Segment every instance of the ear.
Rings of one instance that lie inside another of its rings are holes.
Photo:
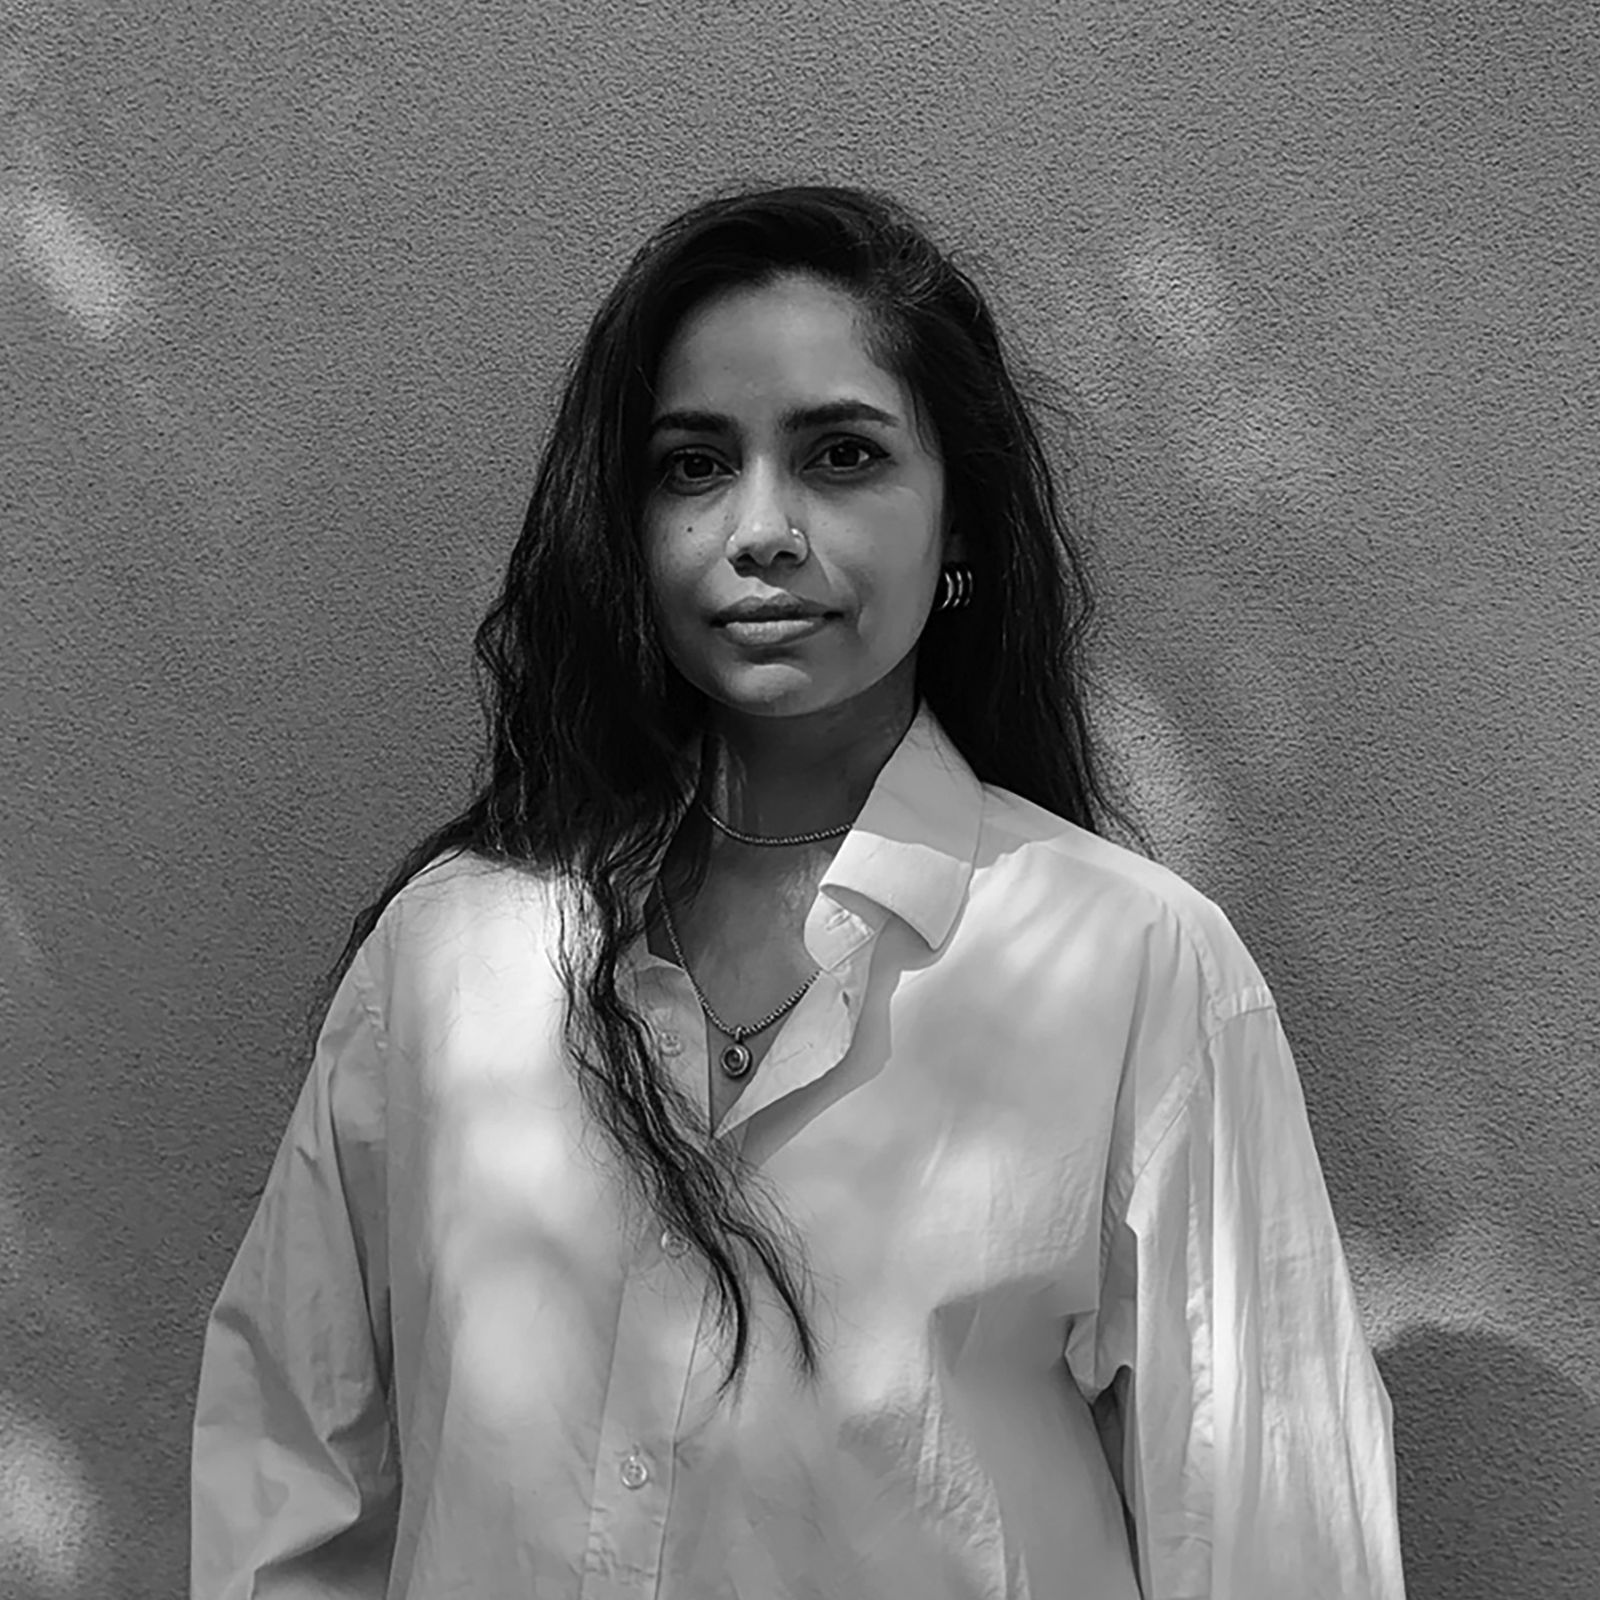
[[[967,541],[963,527],[954,523],[950,513],[946,511],[943,518],[943,526],[941,542],[942,561],[946,563],[955,562],[966,562],[970,560]]]

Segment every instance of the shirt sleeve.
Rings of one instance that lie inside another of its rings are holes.
[[[209,1318],[201,1363],[192,1447],[191,1600],[292,1600],[383,1596],[390,1560],[400,1475],[386,1397],[390,1352],[384,1209],[382,1038],[363,955],[358,954],[330,1005],[309,1072],[253,1219]]]
[[[1158,1129],[1111,1228],[1090,1388],[1103,1391],[1127,1367],[1122,1469],[1146,1600],[1403,1600],[1390,1405],[1364,1335],[1290,1052],[1275,1009],[1268,1005],[1235,1014],[1212,1034],[1164,1129]]]

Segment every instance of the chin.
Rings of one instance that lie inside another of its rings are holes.
[[[744,715],[762,717],[789,717],[822,710],[849,697],[849,692],[818,682],[812,674],[798,670],[785,662],[749,666],[735,673],[720,674],[714,680],[700,684],[703,691],[717,706]]]
[[[749,694],[721,693],[710,696],[719,707],[745,716],[779,718],[799,716],[823,710],[838,701],[823,695],[801,691],[753,695]]]

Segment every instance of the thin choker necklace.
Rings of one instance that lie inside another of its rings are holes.
[[[717,816],[703,800],[697,800],[698,807],[721,833],[739,842],[752,846],[778,847],[820,842],[844,836],[851,830],[853,823],[846,823],[833,828],[785,836],[766,836],[747,833],[737,830]]]

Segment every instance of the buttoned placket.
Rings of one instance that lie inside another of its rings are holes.
[[[581,1594],[584,1600],[637,1600],[660,1593],[662,1553],[673,1496],[677,1440],[698,1352],[708,1295],[707,1279],[687,1258],[686,1243],[656,1222],[640,1225],[635,1255],[626,1274],[600,1426],[599,1449]],[[694,1025],[700,1016],[692,992],[669,965],[642,953],[634,975],[634,1002],[649,1024],[657,1057],[686,1092],[705,1077],[706,1052]]]
[[[600,1428],[599,1451],[582,1592],[584,1600],[640,1600],[660,1593],[662,1553],[673,1496],[676,1465],[675,1446],[699,1346],[708,1290],[704,1276],[645,1236],[624,1288]]]
[[[676,1451],[689,1411],[697,1417],[714,1402],[713,1347],[706,1330],[711,1289],[704,1269],[670,1227],[642,1226],[636,1255],[625,1281],[600,1427],[599,1451],[581,1595],[584,1600],[636,1600],[662,1592],[661,1561],[673,1499]],[[843,972],[826,970],[788,1020],[751,1088],[734,1104],[715,1136],[742,1143],[752,1115],[828,1071],[847,1051],[865,979],[865,961],[847,961],[873,936],[875,926],[830,902],[820,902],[807,926],[808,946]],[[702,1109],[709,1107],[704,1023],[690,984],[679,969],[641,950],[634,972],[634,1002],[648,1022],[659,1060]]]

